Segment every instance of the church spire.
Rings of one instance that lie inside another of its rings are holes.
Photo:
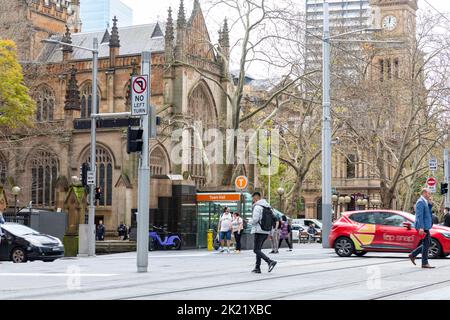
[[[111,33],[111,37],[109,43],[110,48],[119,48],[120,46],[119,34],[117,24],[118,20],[116,16],[114,16],[113,21],[113,25]]]
[[[228,25],[227,18],[225,18],[222,33],[222,46],[225,48],[229,48],[230,46],[229,33],[229,29]]]
[[[66,31],[61,41],[68,44],[72,44],[71,33],[69,28],[67,24],[66,26]],[[69,53],[73,52],[73,47],[69,46],[63,46],[62,51],[65,53]]]
[[[174,34],[174,28],[172,14],[172,9],[170,6],[168,12],[168,17],[166,25],[166,32],[165,36],[166,40],[166,44],[170,42],[173,46]]]
[[[80,94],[76,78],[77,69],[73,65],[70,72],[70,78],[67,84],[66,94],[65,99],[65,104],[64,109],[67,110],[81,110],[80,101]]]
[[[180,7],[179,7],[177,23],[177,28],[180,29],[184,28],[186,24],[186,18],[185,16],[184,1],[182,0],[180,2]]]

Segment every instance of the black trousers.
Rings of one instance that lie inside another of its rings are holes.
[[[262,260],[263,260],[268,263],[271,263],[271,259],[266,256],[262,251],[262,248],[265,241],[268,237],[268,235],[266,234],[259,234],[257,233],[253,235],[255,236],[254,240],[254,252],[256,255],[256,263],[255,267],[260,269],[261,261]]]
[[[236,250],[241,250],[241,234],[242,233],[234,232],[234,236],[236,243]]]
[[[280,248],[283,240],[285,240],[290,250],[291,248],[292,250],[292,246],[290,242],[289,243],[289,238],[285,238],[285,239],[280,238],[278,247]]]

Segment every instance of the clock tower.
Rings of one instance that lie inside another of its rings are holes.
[[[372,25],[374,28],[381,29],[384,35],[390,38],[405,37],[410,37],[415,35],[416,29],[416,13],[418,9],[418,0],[371,0],[372,16]]]
[[[398,43],[379,43],[371,46],[372,63],[369,74],[369,80],[373,81],[377,80],[382,81],[395,81],[400,78],[407,79],[411,76],[411,66],[409,57],[411,46],[415,43],[416,27],[416,13],[418,9],[417,0],[371,0],[372,18],[372,27],[382,31],[376,33],[375,38],[377,40],[385,41],[389,40],[394,41],[398,41]]]

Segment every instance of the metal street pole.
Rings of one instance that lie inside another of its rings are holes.
[[[322,140],[322,240],[323,248],[330,248],[328,238],[331,230],[332,222],[332,204],[331,193],[332,189],[331,180],[331,176],[332,172],[331,167],[331,132],[330,109],[330,40],[329,17],[329,5],[327,1],[324,1],[323,8],[323,117]]]
[[[448,149],[445,149],[444,152],[444,179],[445,183],[449,183],[450,177],[450,171],[449,164],[450,166],[449,159],[449,153]],[[450,207],[450,192],[448,192],[445,196],[445,207]]]
[[[93,57],[92,80],[92,96],[91,117],[91,135],[90,170],[94,172],[95,181],[97,182],[96,157],[96,119],[95,115],[100,111],[97,108],[98,101],[97,92],[98,54],[98,39],[94,37],[93,44],[93,51],[92,49]],[[96,244],[95,215],[95,185],[89,185],[89,202],[88,225],[89,230],[88,243],[88,256],[92,257],[95,256],[96,248],[95,250]]]
[[[149,207],[150,185],[149,151],[149,115],[150,111],[148,109],[147,115],[142,116],[141,121],[143,132],[143,147],[139,165],[138,182],[138,206],[137,229],[137,272],[146,272],[148,271],[149,229]],[[142,52],[142,58],[141,75],[148,75],[149,82],[148,85],[149,88],[148,103],[149,108],[151,108],[151,90],[150,86],[151,82],[151,52]]]

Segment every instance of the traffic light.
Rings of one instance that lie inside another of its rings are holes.
[[[441,183],[441,195],[444,195],[448,193],[448,183]]]
[[[101,198],[101,189],[100,187],[96,187],[95,192],[95,198],[96,200],[100,200]]]
[[[143,146],[143,142],[142,138],[143,134],[143,130],[139,128],[140,129],[133,129],[130,127],[128,127],[127,138],[127,153],[129,154],[131,153],[142,152]]]
[[[83,163],[81,167],[81,178],[82,186],[87,186],[87,177],[89,169],[89,164],[87,163]]]

